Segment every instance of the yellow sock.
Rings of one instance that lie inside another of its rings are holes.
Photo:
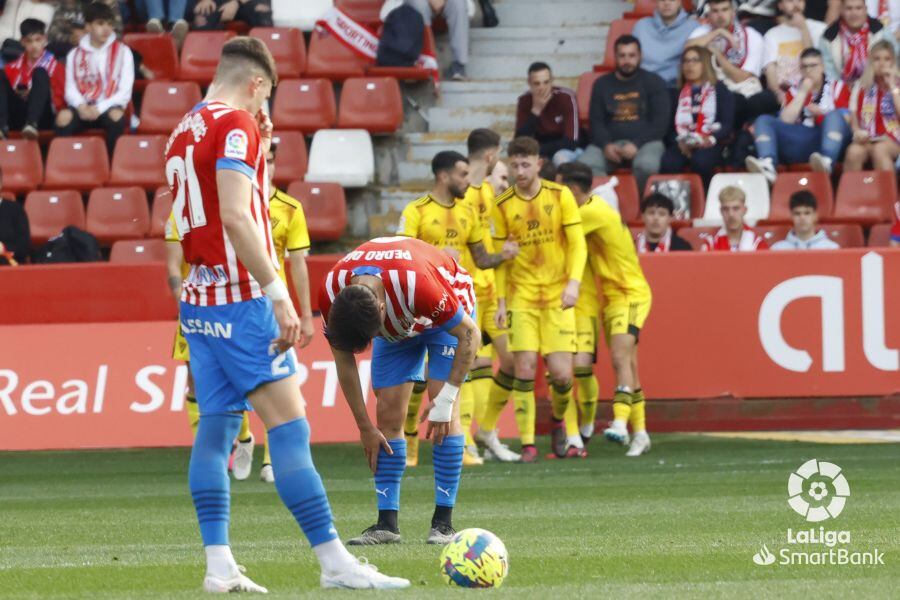
[[[599,392],[599,386],[598,381],[591,367],[575,367],[575,374],[577,385],[576,397],[577,397],[580,410],[580,417],[579,424],[582,426],[593,425],[596,419],[597,407]]]
[[[573,385],[571,381],[564,385],[559,387],[555,382],[551,386],[551,401],[553,418],[558,421],[564,418],[567,408],[571,404]]]
[[[237,440],[242,441],[246,441],[250,438],[251,434],[249,418],[249,411],[244,411],[240,430],[239,431]]]
[[[192,435],[196,436],[200,418],[199,409],[196,399],[193,395],[187,393],[186,397],[185,408],[189,424],[192,431]]]
[[[408,406],[406,419],[404,425],[404,432],[407,437],[418,435],[419,412],[420,410],[423,396],[426,389],[426,382],[415,382]]]
[[[526,380],[514,379],[512,395],[515,408],[515,417],[519,432],[522,445],[534,445],[536,409],[534,390],[534,380]]]
[[[271,465],[271,457],[268,442],[268,435],[266,431],[263,438],[264,444],[264,453],[262,465]]]
[[[495,429],[501,413],[505,407],[513,390],[514,382],[513,377],[499,370],[493,378],[488,401],[483,418],[478,423],[481,429],[485,431],[491,431]]]
[[[473,388],[470,382],[464,382],[461,387],[460,392],[460,418],[461,424],[465,438],[465,445],[474,445],[474,440],[471,433],[471,426],[473,417],[475,400]]]
[[[579,436],[578,408],[575,402],[569,402],[565,411],[564,418],[567,437],[575,436]]]
[[[638,388],[632,395],[631,408],[631,413],[629,417],[629,422],[634,433],[646,431],[645,404],[645,398],[642,389]]]
[[[631,395],[630,391],[626,391],[619,389],[616,390],[613,400],[613,413],[615,421],[621,421],[627,424],[632,409],[631,402]]]
[[[493,375],[491,366],[475,368],[470,371],[470,382],[473,390],[474,400],[474,410],[473,414],[474,420],[478,426],[481,426],[488,404],[493,382],[492,377]]]

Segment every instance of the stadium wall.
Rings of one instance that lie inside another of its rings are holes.
[[[900,290],[900,249],[728,255],[687,253],[641,258],[654,292],[652,312],[641,337],[641,379],[648,396],[648,420],[653,431],[673,431],[900,427]],[[99,264],[5,269],[0,274],[0,448],[9,450],[182,445],[191,442],[182,409],[186,367],[170,359],[176,306],[166,288],[164,266]],[[300,353],[302,390],[307,401],[315,442],[356,441],[356,427],[339,391],[333,361],[321,335]],[[614,385],[602,343],[596,364],[604,398]],[[310,267],[315,288],[336,257],[312,257]],[[510,408],[500,426],[505,435],[514,435],[515,429]],[[364,384],[368,387],[368,356],[360,358]]]

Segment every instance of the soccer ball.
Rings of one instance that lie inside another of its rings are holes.
[[[443,578],[448,585],[469,588],[483,588],[500,587],[508,573],[508,555],[504,544],[496,535],[483,529],[472,528],[459,531],[444,548],[440,557],[440,569]]]

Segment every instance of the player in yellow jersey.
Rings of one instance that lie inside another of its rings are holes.
[[[496,321],[501,326],[508,323],[510,348],[514,356],[513,396],[522,445],[522,462],[535,462],[538,456],[534,438],[536,410],[534,392],[534,382],[538,353],[542,354],[548,370],[552,393],[553,417],[553,452],[559,456],[566,455],[566,439],[562,421],[572,397],[573,377],[573,357],[577,348],[574,307],[577,301],[587,253],[581,218],[575,199],[566,187],[539,178],[540,161],[538,143],[532,138],[518,137],[509,144],[508,152],[514,185],[496,198],[497,212],[494,235],[495,240],[502,241],[510,238],[518,242],[520,250],[515,259],[495,271],[498,302]],[[487,407],[490,413],[503,408],[492,403]]]
[[[441,151],[431,160],[435,183],[429,194],[408,204],[402,213],[398,234],[423,240],[446,252],[475,277],[481,269],[491,269],[516,255],[517,246],[512,242],[503,243],[503,252],[495,254],[488,252],[485,246],[481,220],[469,203],[462,201],[469,186],[469,167],[467,158],[454,151]],[[418,456],[418,413],[425,384],[421,382],[415,385],[408,409],[405,431],[407,442],[407,466],[416,466]],[[465,414],[470,427],[474,408],[473,384],[468,380],[461,388],[460,404],[461,420]],[[472,441],[470,431],[466,428],[467,448],[463,456],[465,465],[482,464]]]
[[[614,421],[604,432],[606,439],[625,445],[629,443],[628,424],[632,427],[633,436],[626,456],[639,456],[650,449],[650,439],[646,430],[645,399],[638,375],[638,339],[652,304],[652,293],[641,268],[632,236],[618,212],[597,195],[591,195],[592,173],[590,168],[580,163],[567,163],[559,167],[559,177],[572,191],[581,208],[583,229],[587,238],[589,257],[601,281],[601,291],[604,300],[603,325],[617,382],[613,403]],[[593,431],[593,418],[588,422],[582,420],[582,435],[588,438]]]

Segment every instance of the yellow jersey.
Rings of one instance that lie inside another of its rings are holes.
[[[447,207],[440,204],[429,194],[408,204],[402,212],[398,233],[403,236],[415,238],[426,242],[440,249],[451,248],[459,252],[460,257],[459,264],[470,273],[475,272],[476,268],[468,245],[479,242],[483,239],[481,223],[468,203],[461,200],[455,202],[453,206]]]
[[[463,201],[469,205],[480,222],[483,234],[484,247],[488,253],[494,253],[494,245],[492,235],[494,230],[493,221],[493,216],[496,209],[494,192],[492,186],[485,180],[480,186],[470,186],[467,190]],[[473,265],[474,269],[471,272],[477,298],[493,298],[495,282],[494,269],[481,269]]]
[[[498,197],[494,236],[497,242],[511,238],[519,244],[519,252],[514,260],[503,263],[496,273],[498,298],[509,298],[509,306],[516,308],[559,308],[563,290],[570,279],[581,280],[587,253],[578,204],[567,187],[542,179],[540,191],[531,199],[520,196],[516,186],[512,186]]]
[[[178,231],[174,211],[170,211],[169,217],[165,226],[165,241],[168,243],[174,243],[180,245],[181,237]],[[182,257],[181,271],[182,279],[186,279],[190,270],[189,266]]]
[[[650,288],[643,273],[631,233],[618,212],[599,196],[593,195],[580,207],[583,228],[587,241],[589,258],[601,282],[601,291],[606,299],[650,295]]]
[[[586,315],[595,316],[599,314],[601,306],[599,295],[599,291],[596,280],[597,276],[595,269],[589,256],[586,263],[583,276],[581,282],[578,300],[575,308],[577,312]]]
[[[279,189],[275,188],[269,202],[269,213],[275,249],[279,260],[279,276],[286,284],[285,259],[288,252],[303,251],[310,249],[310,239],[302,206],[300,202]]]

